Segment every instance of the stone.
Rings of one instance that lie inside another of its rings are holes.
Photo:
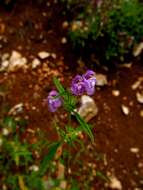
[[[6,61],[10,56],[10,54],[8,53],[4,53],[1,58],[3,60],[1,61]]]
[[[108,84],[107,77],[106,75],[102,74],[96,74],[96,80],[97,78],[96,86],[104,86]]]
[[[9,59],[9,64],[7,70],[10,72],[12,72],[18,69],[22,68],[24,68],[22,69],[27,68],[27,60],[24,56],[23,58],[22,56],[19,52],[15,51],[12,51],[12,53]]]
[[[87,123],[89,121],[96,116],[98,112],[98,109],[96,104],[94,100],[90,96],[84,95],[81,97],[81,105],[78,110],[79,115],[84,118]]]
[[[0,66],[0,71],[4,71],[8,68],[9,64],[9,62],[10,61],[6,60],[2,62]]]
[[[143,91],[142,93],[138,92],[136,94],[137,101],[142,104],[143,104]]]
[[[119,65],[120,68],[126,68],[130,69],[131,68],[133,63],[132,62],[130,63],[124,63]]]
[[[134,48],[133,53],[134,57],[136,57],[140,55],[142,53],[143,49],[143,42],[140,43]]]
[[[118,190],[122,190],[122,185],[120,181],[114,176],[111,176],[110,178],[110,182],[109,187],[112,189]]]
[[[51,57],[54,59],[58,58],[56,57],[58,56],[54,53],[51,53]]]
[[[62,45],[63,44],[66,44],[67,42],[67,38],[63,37],[61,40]]]
[[[24,107],[23,103],[18,103],[20,104],[17,104],[11,108],[9,112],[7,113],[10,115],[15,115],[23,112],[23,105]]]
[[[36,172],[39,171],[39,166],[35,165],[33,165],[29,167],[29,170]]]
[[[10,62],[12,62],[16,60],[21,58],[22,57],[21,53],[20,53],[17,51],[13,50],[11,55],[10,58]]]
[[[112,95],[117,97],[118,96],[120,95],[120,91],[118,90],[112,90]]]
[[[39,58],[41,59],[45,59],[49,57],[50,57],[51,54],[50,53],[45,51],[42,51],[38,53]]]
[[[135,154],[139,152],[139,148],[135,147],[131,147],[130,150],[130,152],[135,153]]]
[[[129,109],[130,108],[124,105],[121,105],[122,113],[123,111],[124,115],[128,115],[130,111]]]
[[[38,67],[41,63],[39,59],[38,58],[34,58],[36,59],[33,59],[32,64],[32,69],[34,69]]]
[[[141,110],[140,113],[140,117],[143,117],[143,110]]]
[[[68,21],[64,21],[62,24],[62,26],[64,29],[68,28],[69,24]]]
[[[143,81],[143,77],[139,77],[137,80],[137,81],[134,82],[132,86],[131,85],[132,90],[136,90],[138,87],[139,89],[139,87]]]
[[[2,130],[2,134],[5,136],[8,136],[10,132],[7,128],[3,128]]]

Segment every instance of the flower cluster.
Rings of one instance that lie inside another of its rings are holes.
[[[95,72],[91,70],[89,70],[84,74],[82,76],[78,75],[72,80],[72,84],[71,87],[72,94],[77,95],[81,95],[85,93],[87,93],[87,95],[93,95],[95,91],[95,87],[96,81]]]
[[[72,81],[71,86],[71,90],[72,94],[77,96],[86,93],[88,95],[93,95],[95,91],[95,87],[96,81],[95,72],[91,70],[88,70],[85,74],[81,75],[77,75]],[[55,112],[62,104],[63,103],[61,98],[59,94],[56,90],[52,90],[49,94],[47,98],[48,105],[51,112]]]

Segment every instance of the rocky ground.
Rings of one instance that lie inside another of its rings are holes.
[[[82,61],[73,56],[63,31],[69,26],[64,17],[61,17],[60,11],[55,8],[51,9],[50,4],[47,4],[47,7],[38,7],[30,2],[28,4],[16,5],[14,10],[7,12],[0,6],[0,60],[0,110],[2,115],[4,111],[8,106],[8,114],[18,118],[19,114],[30,122],[27,131],[27,138],[34,142],[35,138],[33,132],[40,129],[46,133],[48,139],[55,140],[56,136],[52,126],[53,124],[53,115],[48,110],[45,100],[49,91],[53,88],[53,84],[52,80],[53,76],[57,76],[65,86],[69,86],[72,78],[75,74],[84,72],[88,67],[87,65],[83,67],[71,68],[70,64],[75,65]],[[143,133],[143,67],[140,61],[133,60],[133,63],[125,64],[121,65],[117,70],[106,71],[102,69],[95,69],[97,80],[96,94],[91,98],[83,96],[81,102],[80,113],[93,127],[93,131],[95,138],[95,144],[91,144],[83,134],[80,138],[85,142],[86,152],[81,150],[80,159],[83,161],[79,163],[71,162],[69,168],[64,168],[65,177],[65,181],[70,178],[76,178],[81,185],[81,189],[86,190],[86,183],[90,183],[90,190],[112,189],[123,190],[143,190],[143,143],[142,139]],[[60,125],[63,126],[66,120],[66,115],[62,109],[54,115],[60,120]],[[110,182],[106,181],[99,171],[110,178]],[[51,17],[56,9],[59,20],[55,16]],[[5,130],[3,133],[7,133]]]

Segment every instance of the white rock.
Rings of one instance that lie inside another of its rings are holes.
[[[22,112],[23,110],[23,103],[18,103],[20,104],[17,104],[11,108],[9,112],[7,113],[9,114],[12,115],[10,114],[15,115]]]
[[[135,147],[131,147],[130,150],[130,152],[135,153],[135,154],[139,152],[139,148]]]
[[[14,50],[13,52],[12,50],[12,53],[10,57],[10,60],[8,61],[12,62],[16,60],[21,58],[21,56],[22,58],[21,53],[18,52]]]
[[[67,42],[67,38],[63,37],[61,40],[62,45],[63,44],[66,44]]]
[[[35,58],[32,62],[32,69],[34,69],[38,67],[41,63],[39,59],[37,58]]]
[[[111,189],[122,190],[122,185],[120,181],[114,176],[111,176],[110,178],[110,182],[109,186]]]
[[[3,60],[1,61],[6,61],[10,56],[10,54],[9,53],[5,53],[3,54],[1,59]]]
[[[54,53],[51,53],[51,57],[54,59],[58,58],[56,57],[58,56]]]
[[[96,86],[103,86],[108,84],[107,77],[106,75],[100,74],[96,74],[96,80],[97,78]]]
[[[137,101],[142,104],[143,104],[143,92],[141,93],[137,92],[136,95]]]
[[[122,68],[129,68],[130,69],[131,68],[133,63],[131,62],[132,63],[128,63],[120,64],[119,67]]]
[[[120,91],[118,90],[112,90],[112,95],[117,97],[118,96],[120,95]]]
[[[5,136],[8,136],[9,134],[9,130],[7,128],[3,128],[2,130],[2,134]]]
[[[39,58],[44,59],[48,58],[51,54],[50,53],[45,51],[42,51],[38,53]]]
[[[143,77],[139,77],[137,80],[137,81],[134,82],[132,86],[131,85],[132,90],[136,90],[141,84],[143,81]]]
[[[22,56],[19,52],[15,51],[13,51],[11,55],[9,60],[8,71],[11,71],[12,72],[20,68],[27,68],[27,60],[24,56],[23,58]]]
[[[126,115],[130,114],[128,113],[130,112],[129,107],[125,106],[126,105],[121,105],[122,112]]]
[[[9,62],[10,61],[6,60],[2,62],[0,66],[0,71],[4,71],[8,68],[9,64]]]
[[[80,116],[84,118],[86,122],[87,122],[97,115],[98,111],[98,109],[95,102],[90,96],[84,95],[81,97],[81,105],[78,110],[78,112],[80,115]]]
[[[136,57],[140,55],[142,53],[143,49],[143,42],[142,42],[138,44],[134,49],[133,53],[134,57]]]
[[[37,172],[38,170],[39,172],[39,166],[35,165],[33,165],[29,167],[29,170]]]

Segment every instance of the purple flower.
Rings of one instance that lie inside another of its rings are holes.
[[[78,75],[72,80],[71,89],[72,93],[75,95],[82,95],[85,91],[84,83],[83,78],[82,76]]]
[[[95,91],[95,87],[96,81],[95,72],[91,70],[89,70],[84,74],[82,76],[78,75],[72,80],[71,90],[74,95],[82,95],[83,93],[87,93],[89,95],[93,95]]]
[[[47,102],[48,102],[49,109],[51,112],[55,112],[59,106],[60,107],[62,105],[62,101],[60,97],[59,96],[58,92],[56,90],[52,90],[49,94],[47,98]]]
[[[84,74],[82,75],[84,83],[85,90],[88,95],[93,95],[95,91],[95,87],[96,81],[95,72],[91,70],[89,70]]]

